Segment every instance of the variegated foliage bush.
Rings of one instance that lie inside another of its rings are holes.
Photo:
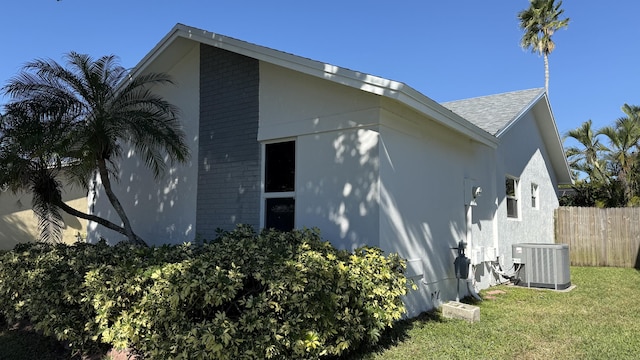
[[[9,322],[27,320],[43,333],[68,342],[77,352],[86,352],[103,345],[132,349],[143,357],[154,359],[236,359],[288,358],[311,359],[342,354],[364,343],[375,343],[382,332],[402,316],[405,310],[401,297],[408,291],[410,284],[404,275],[404,261],[394,254],[384,255],[379,249],[369,247],[350,252],[338,250],[322,240],[318,232],[310,230],[286,232],[266,231],[256,235],[249,227],[241,226],[234,231],[221,233],[217,239],[196,246],[191,244],[145,248],[123,244],[114,246],[79,244],[73,246],[38,244],[20,245],[0,258],[0,311]]]

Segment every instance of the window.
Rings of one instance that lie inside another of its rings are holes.
[[[284,142],[265,144],[264,181],[264,227],[285,231],[293,230],[295,221],[295,141]]]
[[[531,185],[531,204],[532,208],[537,209],[539,208],[539,199],[538,201],[539,194],[538,185],[533,183]]]
[[[507,216],[510,218],[519,218],[518,210],[519,190],[519,179],[511,177],[506,177],[506,188],[507,210]]]

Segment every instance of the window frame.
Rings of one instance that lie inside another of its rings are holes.
[[[296,215],[295,217],[296,201],[297,166],[298,152],[298,143],[296,138],[285,138],[271,141],[266,141],[261,143],[261,181],[260,228],[266,228],[268,211],[266,204],[268,199],[292,199],[294,203],[293,225],[292,229],[296,229]],[[274,144],[285,143],[288,142],[294,142],[294,160],[293,164],[294,168],[293,191],[266,191],[267,177],[267,146]]]
[[[533,209],[538,210],[540,207],[539,188],[538,184],[534,183],[531,183],[531,205]]]
[[[516,220],[520,219],[521,210],[520,207],[520,179],[513,176],[507,175],[505,178],[505,188],[506,206],[507,218],[510,219]],[[509,194],[509,188],[508,183],[509,181],[513,181],[513,195]],[[515,213],[514,215],[510,214],[509,209],[510,208],[509,203],[515,203],[515,206],[511,206],[512,209],[514,209]]]

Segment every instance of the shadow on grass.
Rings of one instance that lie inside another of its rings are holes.
[[[433,311],[423,313],[414,318],[399,321],[391,328],[382,333],[380,340],[377,344],[373,345],[369,344],[364,344],[345,355],[338,357],[328,358],[334,360],[360,360],[371,359],[377,354],[396,346],[409,339],[409,331],[415,327],[421,327],[434,322],[442,322],[439,312]]]
[[[99,360],[107,358],[107,353],[106,349],[99,350],[93,354],[84,356],[78,355],[74,356],[71,350],[62,343],[51,337],[45,336],[38,332],[28,323],[8,324],[4,318],[0,315],[0,360],[8,359],[15,360]]]
[[[72,359],[70,350],[64,348],[62,344],[54,339],[39,334],[29,326],[22,324],[10,326],[0,316],[0,359],[27,360],[37,359],[48,360],[53,360]]]

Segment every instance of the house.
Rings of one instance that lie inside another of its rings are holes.
[[[182,109],[182,119],[192,153],[190,163],[173,167],[161,181],[154,181],[132,148],[120,166],[120,197],[137,233],[151,243],[176,243],[214,237],[217,228],[231,229],[239,223],[284,229],[318,226],[324,238],[340,248],[352,249],[369,244],[400,255],[408,260],[407,272],[420,287],[405,299],[411,316],[457,297],[459,289],[453,266],[458,241],[465,241],[473,264],[471,278],[478,288],[495,284],[498,263],[504,268],[511,265],[511,244],[522,242],[553,242],[553,211],[558,205],[557,184],[572,182],[546,93],[537,89],[440,104],[402,83],[357,72],[178,24],[139,62],[132,75],[153,71],[170,73],[179,85],[157,91]],[[91,212],[118,221],[98,183],[89,196]],[[120,235],[90,223],[89,238],[119,239]],[[463,282],[460,292],[474,291]]]
[[[8,250],[12,249],[19,243],[34,241],[39,238],[38,219],[32,209],[32,194],[27,192],[13,193],[5,189],[0,189],[0,250]],[[87,221],[65,213],[61,211],[61,214],[64,224],[61,241],[68,244],[73,244],[80,238],[86,237]],[[73,187],[67,184],[63,189],[62,195],[65,202],[72,207],[85,210],[87,206],[87,196],[86,192],[78,187]]]

